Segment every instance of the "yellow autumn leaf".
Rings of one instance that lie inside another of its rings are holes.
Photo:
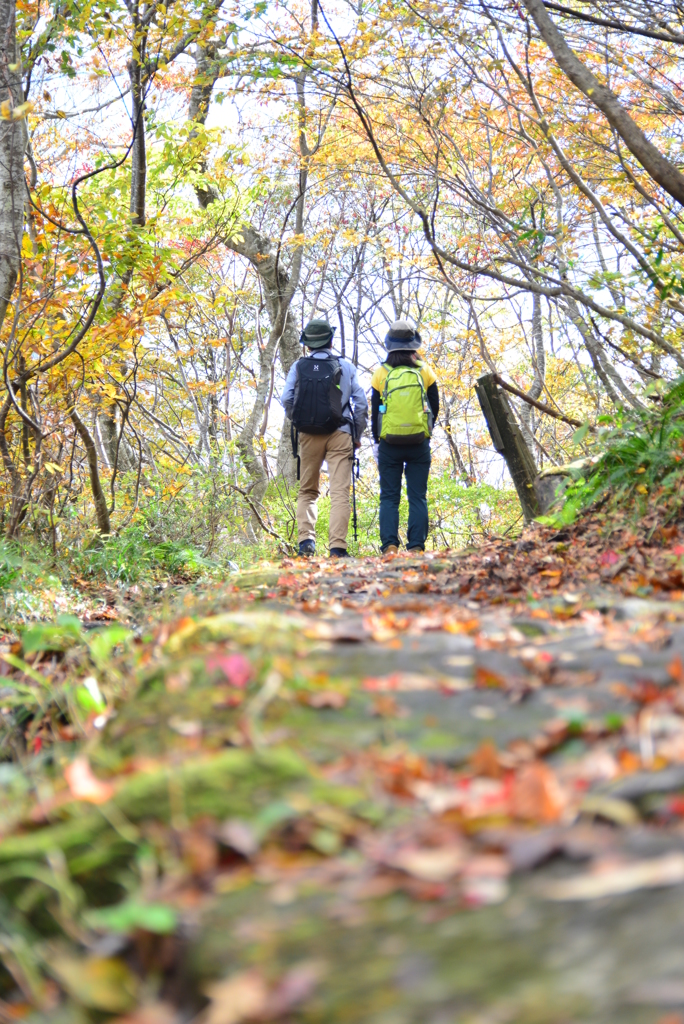
[[[12,112],[12,120],[19,120],[25,118],[34,108],[35,104],[30,101],[26,101],[15,108]]]
[[[637,493],[642,494],[646,494],[649,492],[648,491],[647,487],[642,484],[641,484],[636,487],[636,489]]]

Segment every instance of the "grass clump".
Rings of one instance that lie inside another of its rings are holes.
[[[619,514],[640,520],[651,511],[656,511],[661,522],[679,517],[684,493],[684,375],[660,393],[655,384],[646,389],[646,396],[653,404],[646,408],[621,409],[611,416],[599,417],[597,433],[587,447],[587,456],[568,467],[572,481],[565,492],[562,505],[558,511],[539,518],[542,523],[555,526],[570,525],[582,514],[599,508],[608,515]],[[587,433],[587,427],[581,429],[575,434],[576,441],[583,441]]]
[[[204,575],[208,575],[217,568],[216,564],[192,546],[171,540],[156,542],[148,536],[143,528],[134,527],[105,539],[98,543],[73,554],[73,570],[85,580],[98,580],[114,583],[132,584],[144,582],[153,584],[157,579],[170,577],[183,581],[190,581]]]

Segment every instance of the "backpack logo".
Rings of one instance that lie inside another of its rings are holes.
[[[315,371],[319,371],[319,364],[314,364],[313,366],[313,370]]]

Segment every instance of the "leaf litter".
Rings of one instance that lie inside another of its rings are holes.
[[[475,552],[333,562],[290,560],[210,591],[178,596],[178,612],[162,622],[118,613],[128,623],[85,629],[73,618],[32,626],[4,650],[0,688],[0,906],[3,924],[0,1010],[14,1019],[39,1020],[51,1005],[93,1020],[228,1022],[296,1019],[335,987],[336,958],[304,941],[299,961],[233,959],[196,967],[180,990],[174,979],[187,959],[187,936],[232,902],[242,910],[228,919],[228,935],[256,929],[245,949],[277,934],[255,908],[269,906],[306,932],[309,900],[323,900],[332,919],[357,928],[390,900],[407,900],[417,922],[428,906],[438,920],[505,905],[524,892],[543,902],[589,902],[683,883],[681,839],[684,809],[684,623],[677,538],[623,532],[606,540],[596,528],[558,533],[538,527],[516,542],[488,542]]]

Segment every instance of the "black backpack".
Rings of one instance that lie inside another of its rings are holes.
[[[296,365],[296,375],[291,422],[291,435],[293,454],[297,460],[297,479],[300,480],[300,459],[298,453],[298,436],[300,432],[317,435],[327,435],[333,433],[349,420],[343,415],[342,404],[342,396],[340,384],[342,372],[339,360],[333,357],[319,358],[312,356],[301,358]]]
[[[292,424],[295,431],[308,434],[321,435],[331,434],[340,428],[346,421],[342,408],[342,396],[340,384],[342,371],[339,359],[330,357],[320,358],[314,356],[301,358],[297,363],[296,377],[292,410]]]

